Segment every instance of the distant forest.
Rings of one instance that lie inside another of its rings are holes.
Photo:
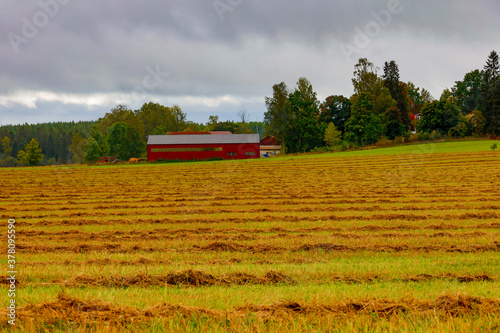
[[[258,122],[247,122],[248,114],[244,109],[239,112],[240,121],[220,121],[217,116],[210,116],[207,124],[200,124],[188,121],[186,115],[179,106],[169,107],[150,102],[145,104],[138,110],[131,110],[123,105],[119,105],[96,121],[67,122],[61,122],[37,124],[10,125],[0,126],[0,138],[2,145],[0,152],[0,167],[7,167],[29,165],[49,165],[90,162],[94,162],[103,156],[114,156],[126,161],[132,157],[145,157],[147,137],[152,134],[165,134],[169,132],[194,131],[229,131],[236,134],[241,133],[259,133],[262,139],[265,131],[264,123]]]

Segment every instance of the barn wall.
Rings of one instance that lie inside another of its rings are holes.
[[[178,159],[182,160],[201,159],[207,159],[213,157],[219,157],[225,159],[245,159],[260,158],[260,147],[259,142],[255,144],[218,144],[196,145],[148,145],[148,161],[154,161],[158,159]],[[158,149],[162,151],[154,151]]]

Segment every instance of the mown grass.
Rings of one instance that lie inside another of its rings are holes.
[[[52,331],[71,329],[75,331],[328,331],[486,331],[495,329],[489,320],[498,320],[500,306],[476,310],[478,296],[493,304],[500,298],[500,253],[499,154],[484,150],[489,141],[404,146],[344,153],[297,156],[261,160],[154,165],[89,167],[49,167],[0,170],[4,186],[0,199],[0,215],[5,219],[16,218],[17,231],[20,320],[25,330]],[[416,309],[385,314],[386,306],[403,309],[419,302],[437,302],[443,295],[464,295],[464,306],[451,303],[434,313]],[[356,311],[320,312],[349,300],[365,305]],[[146,309],[161,303],[180,307],[148,317]],[[216,282],[208,285],[197,285],[188,280],[197,274],[209,276]],[[227,282],[229,274],[242,274],[253,279],[251,283]],[[170,275],[186,277],[181,281],[162,285],[163,278]],[[278,307],[287,302],[298,302],[306,311]],[[77,307],[68,320],[60,319],[70,303]],[[282,274],[285,278],[276,282],[265,278],[270,271]],[[362,310],[380,303],[381,313]],[[86,303],[92,304],[88,311],[79,311]],[[68,298],[57,298],[63,290]],[[6,267],[6,258],[2,257],[0,263]],[[6,323],[0,323],[0,329],[7,329]],[[458,305],[461,315],[454,312]]]

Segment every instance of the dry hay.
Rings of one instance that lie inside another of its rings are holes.
[[[327,316],[374,316],[387,318],[401,315],[428,316],[445,318],[476,315],[500,314],[500,299],[474,297],[466,294],[445,294],[433,300],[400,299],[402,300],[378,299],[351,300],[329,304],[303,303],[291,301],[280,302],[272,305],[248,305],[240,306],[228,311],[223,311],[194,307],[165,304],[161,304],[143,309],[107,303],[99,300],[81,300],[61,293],[55,301],[37,304],[32,304],[18,308],[16,313],[19,321],[36,323],[53,324],[61,321],[79,324],[86,324],[107,322],[112,323],[132,323],[147,322],[157,318],[190,317],[194,315],[202,315],[218,319],[231,319],[242,318],[250,313],[261,318],[275,319],[300,316],[312,316],[316,317]],[[7,318],[5,309],[0,309],[0,314],[3,318]],[[3,325],[6,325],[6,319],[3,320]]]
[[[225,274],[219,277],[201,271],[187,270],[181,272],[164,275],[153,275],[139,274],[131,276],[122,276],[118,275],[106,276],[92,276],[84,274],[80,274],[64,281],[54,281],[48,284],[54,284],[63,285],[69,287],[86,287],[91,286],[95,287],[99,286],[108,287],[122,287],[122,288],[134,286],[142,287],[172,285],[181,286],[196,286],[194,287],[221,285],[220,286],[254,284],[295,284],[295,281],[290,277],[282,273],[274,271],[269,271],[262,277],[257,276],[241,272]]]

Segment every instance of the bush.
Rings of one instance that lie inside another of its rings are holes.
[[[418,135],[416,134],[411,134],[405,138],[405,142],[410,143],[412,143],[418,140]]]
[[[390,140],[384,137],[379,140],[378,141],[375,145],[375,146],[380,147],[387,147],[393,145],[393,141]]]
[[[393,142],[393,143],[397,145],[405,143],[406,141],[405,137],[401,136],[400,137],[396,137]]]

